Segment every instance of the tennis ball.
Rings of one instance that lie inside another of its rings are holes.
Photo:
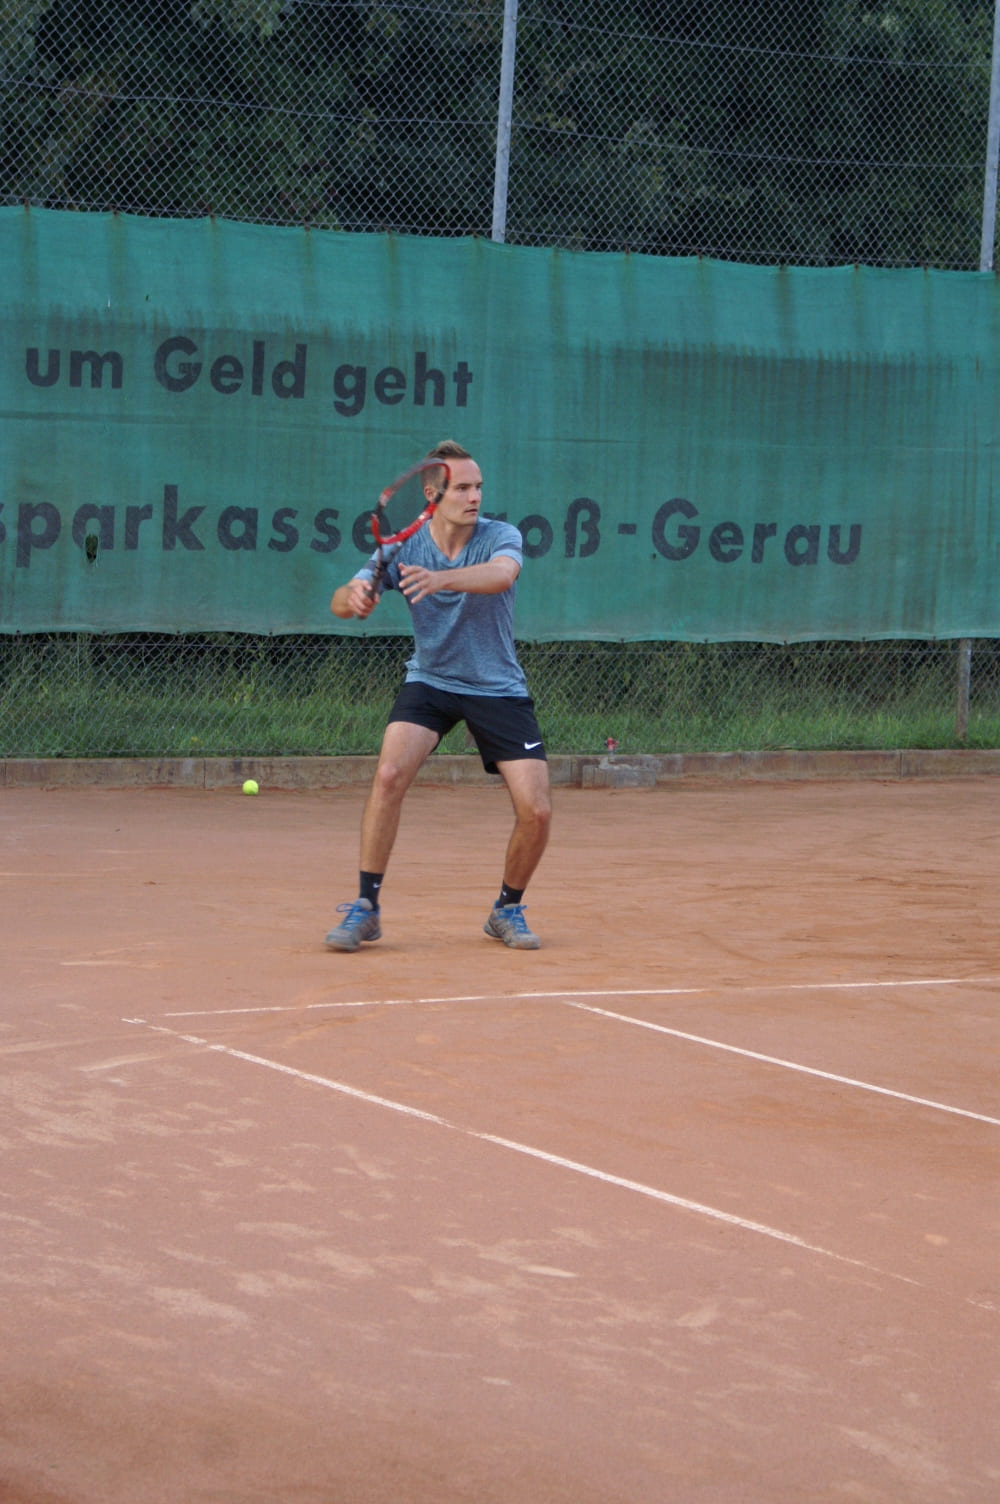
[[[256,795],[259,791],[259,786],[256,780],[250,779],[246,779],[242,786],[242,792],[246,795]]]

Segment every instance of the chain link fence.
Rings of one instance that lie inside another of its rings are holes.
[[[0,757],[340,755],[374,753],[412,645],[406,638],[253,637],[241,634],[107,636],[42,635],[0,639]],[[794,644],[572,643],[522,644],[521,653],[550,753],[602,753],[613,738],[621,754],[782,749],[933,748],[956,742],[956,643],[867,642]],[[1000,746],[1000,651],[994,641],[973,645],[974,685],[962,740],[969,746]],[[460,726],[440,749],[453,755],[470,749]]]
[[[212,215],[262,223],[439,236],[494,234],[498,192],[505,237],[520,244],[821,265],[849,263],[974,269],[979,265],[994,5],[957,0],[750,1],[737,5],[651,0],[520,0],[512,67],[503,75],[504,0],[5,0],[0,27],[2,98],[0,193],[3,203],[178,217]]]
[[[178,217],[209,216],[337,231],[504,238],[525,245],[822,266],[850,263],[971,270],[991,264],[996,164],[988,158],[994,6],[981,0],[773,0],[709,6],[697,0],[520,0],[506,0],[5,0],[0,11],[0,204]],[[997,744],[995,645],[977,642],[971,655],[948,643],[521,645],[553,751],[599,751],[611,735],[625,752],[745,747]],[[0,640],[0,755],[371,752],[407,650],[405,641],[137,636],[29,636]]]

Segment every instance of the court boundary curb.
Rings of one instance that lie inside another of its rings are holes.
[[[549,760],[553,786],[587,788],[660,788],[692,781],[901,780],[1000,775],[1000,749],[902,749],[851,751],[808,751],[786,750],[717,753],[554,755]],[[222,789],[241,786],[245,778],[255,778],[262,789],[299,790],[351,787],[369,783],[376,764],[374,756],[320,757],[0,759],[0,788],[62,788],[69,787]],[[476,754],[433,756],[418,775],[418,783],[434,786],[503,786],[499,776],[485,774]]]

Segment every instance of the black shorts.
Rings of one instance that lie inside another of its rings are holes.
[[[420,725],[436,733],[440,741],[459,721],[464,721],[477,746],[485,771],[497,774],[499,762],[529,759],[546,761],[542,736],[535,716],[533,700],[529,697],[473,696],[444,691],[418,681],[404,683],[388,716],[389,722],[404,722]]]

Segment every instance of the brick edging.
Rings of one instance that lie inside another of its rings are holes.
[[[848,751],[767,751],[646,755],[554,755],[549,759],[553,785],[565,787],[657,787],[688,779],[720,780],[901,779],[1000,775],[1000,749],[903,749]],[[172,787],[214,789],[239,786],[245,778],[254,777],[263,788],[293,789],[332,788],[367,784],[376,764],[375,756],[325,757],[0,759],[0,787]],[[476,755],[444,755],[431,758],[417,778],[422,784],[490,787],[502,781],[484,773]]]

